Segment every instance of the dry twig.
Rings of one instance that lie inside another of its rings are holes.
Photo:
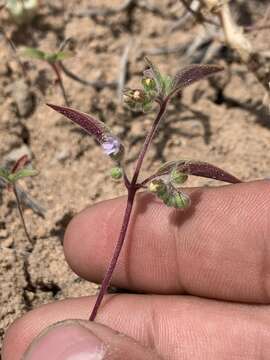
[[[244,28],[237,25],[233,18],[230,7],[227,0],[200,0],[201,8],[206,7],[213,15],[217,16],[219,20],[219,24],[223,30],[225,38],[226,43],[231,49],[235,50],[241,60],[247,67],[256,77],[266,90],[269,92],[270,74],[270,65],[269,61],[262,53],[256,52],[247,38],[244,33]],[[186,3],[186,0],[181,0],[182,3]]]
[[[66,68],[62,62],[59,62],[59,66],[60,68],[66,76],[70,77],[71,79],[80,83],[87,86],[93,87],[98,90],[100,90],[106,87],[112,88],[113,89],[117,88],[117,83],[116,81],[108,82],[101,80],[96,80],[90,81],[92,80],[86,80],[81,78],[77,75],[72,72],[68,69]]]
[[[4,39],[10,48],[14,57],[18,63],[20,67],[25,78],[27,78],[27,75],[25,67],[18,54],[16,47],[14,43],[9,37],[6,33],[4,29],[0,25],[0,33],[2,34]]]
[[[117,97],[119,102],[121,102],[127,74],[128,62],[129,53],[133,42],[132,41],[131,39],[130,39],[124,49],[122,57],[120,61],[120,68],[118,81],[117,92]]]

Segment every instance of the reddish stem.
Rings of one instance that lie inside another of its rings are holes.
[[[138,159],[133,177],[131,182],[132,183],[130,184],[135,186],[137,184],[137,180],[141,169],[142,164],[149,146],[150,145],[155,134],[157,130],[159,124],[162,118],[165,113],[169,99],[167,96],[161,104],[160,103],[160,108],[156,118],[153,124],[151,129],[146,138],[144,144],[140,153]]]
[[[60,71],[57,64],[51,62],[49,63],[53,70],[56,76],[56,79],[58,83],[60,88],[66,105],[69,106],[69,102],[65,89],[62,78]]]
[[[33,242],[28,232],[24,218],[22,209],[20,200],[17,189],[15,184],[13,184],[12,187],[12,189],[16,199],[17,205],[19,212],[20,217],[24,230],[26,236],[29,242],[32,244]]]
[[[125,180],[125,184],[127,188],[128,192],[128,196],[123,220],[118,240],[116,244],[114,252],[108,268],[105,275],[103,280],[93,309],[90,316],[89,320],[94,321],[103,298],[110,284],[112,276],[122,249],[127,231],[131,216],[135,196],[138,189],[141,188],[140,184],[137,184],[137,180],[141,169],[142,164],[146,154],[148,148],[157,130],[159,124],[166,110],[169,98],[165,98],[163,102],[160,104],[160,108],[156,118],[146,138],[141,151],[139,155],[133,177],[130,183],[126,177]]]
[[[109,266],[104,277],[98,296],[93,309],[90,316],[89,320],[93,322],[97,314],[98,309],[105,294],[110,284],[111,278],[121,251],[124,241],[129,223],[132,209],[136,192],[136,189],[131,189],[128,194],[128,198],[127,200],[125,212],[122,225],[117,243]]]

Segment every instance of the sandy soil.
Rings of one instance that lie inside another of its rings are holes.
[[[27,71],[28,83],[23,76],[19,65],[4,40],[0,37],[0,158],[2,164],[26,152],[30,154],[34,165],[40,172],[39,177],[20,183],[35,199],[47,209],[45,220],[25,208],[25,218],[34,241],[33,247],[27,242],[20,223],[12,193],[4,191],[0,195],[0,338],[13,320],[38,305],[59,299],[96,293],[97,286],[80,279],[68,268],[63,255],[62,243],[65,227],[75,213],[96,202],[124,194],[123,185],[112,182],[109,177],[110,161],[105,158],[101,161],[102,152],[92,139],[86,136],[66,120],[45,106],[45,102],[64,104],[59,88],[53,85],[54,77],[47,65],[37,61],[30,61]],[[76,56],[65,61],[65,65],[73,72],[86,79],[113,82],[118,80],[121,60],[125,48],[131,40],[127,73],[127,86],[137,86],[144,67],[143,56],[155,48],[178,46],[180,51],[168,54],[155,55],[151,57],[163,71],[172,74],[185,65],[199,60],[208,48],[208,44],[204,44],[194,54],[189,54],[190,44],[204,31],[201,25],[192,26],[192,21],[172,32],[169,30],[181,15],[182,9],[177,1],[148,1],[155,9],[134,6],[127,10],[110,16],[78,17],[89,4],[87,0],[48,0],[39,8],[39,15],[34,23],[20,29],[8,20],[7,14],[2,10],[0,17],[1,24],[17,46],[34,46],[46,50],[54,51],[65,38],[72,37],[72,49],[76,52]],[[167,118],[152,147],[143,170],[148,173],[165,161],[184,158],[205,160],[224,168],[245,180],[270,177],[270,120],[268,111],[262,104],[265,95],[264,90],[254,77],[229,51],[218,43],[220,50],[212,61],[225,66],[225,71],[214,81],[205,80],[185,90],[181,98],[176,99],[170,106]],[[147,130],[154,117],[154,112],[146,115],[132,113],[118,102],[116,89],[105,87],[101,90],[84,86],[64,76],[64,81],[72,106],[85,112],[94,114],[109,125],[123,140],[129,150],[127,161],[131,169]],[[259,19],[265,11],[266,1],[249,1],[250,17],[239,14],[243,23]],[[269,50],[268,30],[249,34],[252,43],[261,51]],[[187,185],[221,185],[216,182],[193,178]],[[91,1],[91,6],[108,7],[106,0]],[[119,6],[122,2],[115,0],[109,2],[111,6]]]

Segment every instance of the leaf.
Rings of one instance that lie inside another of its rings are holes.
[[[74,56],[74,55],[75,54],[70,51],[61,51],[57,53],[56,54],[56,61],[60,61],[64,60],[68,58],[70,58]]]
[[[2,178],[6,181],[8,181],[9,173],[9,172],[6,168],[0,167],[0,178]]]
[[[146,63],[149,67],[149,69],[145,70],[144,73],[145,76],[153,79],[156,83],[156,85],[158,92],[162,94],[164,91],[164,85],[162,76],[157,67],[152,63],[148,57],[146,57],[144,58]]]
[[[163,84],[164,90],[165,95],[169,95],[170,91],[171,92],[173,85],[173,81],[171,77],[166,75],[162,77]]]
[[[10,182],[14,184],[15,183],[20,179],[27,177],[32,177],[38,175],[38,171],[34,169],[28,168],[24,168],[12,174],[10,174],[8,178]]]
[[[199,161],[185,160],[178,161],[172,161],[165,164],[150,178],[153,179],[161,176],[168,175],[175,169],[180,172],[184,174],[198,176],[217,180],[229,183],[241,183],[242,181],[222,169],[215,166],[206,162]]]
[[[84,129],[89,135],[93,135],[95,138],[101,145],[105,153],[113,158],[113,159],[118,161],[123,156],[124,148],[117,136],[116,136],[108,129],[104,123],[87,114],[68,107],[59,106],[51,104],[46,104],[51,108],[60,113]]]
[[[179,71],[175,76],[173,80],[173,89],[171,95],[181,90],[181,89],[190,85],[197,81],[214,74],[224,69],[222,67],[217,65],[212,65],[194,64],[189,66],[188,66]]]
[[[21,156],[15,163],[12,169],[11,168],[11,173],[14,173],[26,166],[30,161],[29,156],[25,154],[26,155]]]
[[[73,56],[74,54],[71,52],[66,51],[66,52],[47,53],[45,53],[45,60],[51,63],[53,63],[69,58]]]
[[[21,55],[26,57],[29,58],[41,60],[45,60],[46,58],[46,53],[38,49],[30,47],[24,47],[20,52]]]

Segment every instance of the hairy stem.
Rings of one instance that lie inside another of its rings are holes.
[[[118,240],[116,244],[112,259],[104,277],[99,293],[89,319],[90,321],[94,321],[97,314],[98,309],[105,294],[110,284],[111,278],[121,251],[125,238],[129,223],[132,209],[136,192],[136,189],[132,188],[134,189],[129,190],[127,202],[125,211],[123,221]]]
[[[31,238],[27,229],[23,214],[23,213],[20,200],[17,189],[15,183],[12,187],[13,192],[15,196],[18,209],[20,217],[24,230],[26,236],[29,242],[32,244],[33,242]]]
[[[164,114],[165,114],[169,99],[168,97],[164,99],[164,101],[160,104],[160,108],[159,111],[150,131],[147,136],[144,143],[141,151],[139,155],[134,174],[132,179],[131,184],[135,186],[136,185],[140,170],[145,156],[149,146],[150,145],[155,134],[157,130],[159,124]]]
[[[50,63],[51,66],[56,76],[57,81],[61,90],[64,100],[66,105],[69,106],[69,102],[65,89],[63,82],[62,77],[58,68],[57,64],[55,63]]]
[[[140,184],[137,184],[137,180],[141,169],[142,164],[149,146],[155,134],[161,119],[165,113],[169,99],[168,96],[160,105],[160,109],[150,131],[147,136],[144,143],[137,162],[133,177],[130,183],[125,175],[125,184],[128,191],[128,195],[126,207],[122,224],[118,240],[116,244],[112,258],[103,280],[93,309],[89,318],[90,321],[94,321],[103,298],[108,288],[122,248],[123,246],[127,231],[131,216],[135,196],[138,189],[141,188]]]

